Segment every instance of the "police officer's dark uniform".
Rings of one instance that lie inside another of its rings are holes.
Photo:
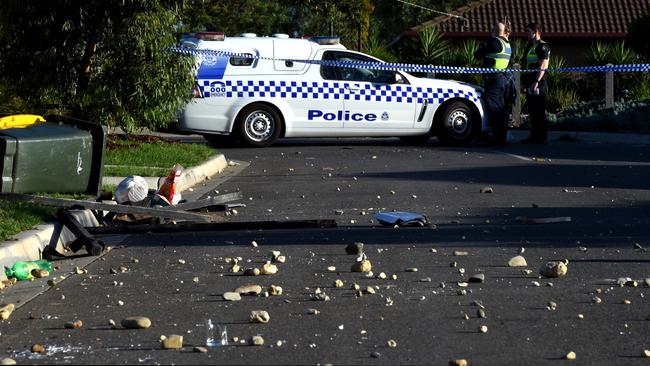
[[[508,114],[505,102],[505,96],[507,80],[507,75],[503,72],[496,72],[484,74],[484,85],[485,89],[487,114],[488,120],[491,127],[492,135],[491,143],[499,145],[506,144],[508,125]],[[512,49],[508,40],[500,36],[492,38],[483,46],[478,49],[474,54],[475,58],[483,58],[483,68],[493,68],[499,70],[503,70],[507,69],[510,63],[512,53]]]
[[[531,129],[530,136],[521,141],[525,143],[545,143],[547,140],[548,122],[545,113],[546,104],[547,84],[546,71],[540,80],[538,72],[525,72],[522,76],[522,83],[525,88],[528,107],[531,123]],[[539,70],[541,66],[541,60],[550,59],[550,49],[548,45],[541,40],[532,43],[526,54],[526,70]],[[532,88],[537,81],[538,86],[537,93]]]

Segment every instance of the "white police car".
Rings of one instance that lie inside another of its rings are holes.
[[[285,35],[275,35],[271,37],[257,37],[253,34],[245,34],[239,37],[225,37],[222,33],[202,32],[181,39],[181,47],[197,55],[197,71],[194,98],[184,109],[178,124],[180,130],[202,134],[211,142],[217,144],[226,140],[237,140],[249,146],[262,147],[271,145],[279,138],[308,137],[399,137],[407,143],[423,143],[433,134],[444,142],[453,144],[466,143],[488,128],[479,90],[471,85],[454,81],[418,78],[404,72],[368,68],[362,64],[382,62],[362,53],[347,50],[335,37],[316,37],[308,39],[292,39]],[[226,53],[215,54],[204,50],[215,50]]]

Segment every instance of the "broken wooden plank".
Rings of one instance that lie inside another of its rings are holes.
[[[325,220],[308,220],[274,221],[240,222],[204,223],[188,223],[166,224],[147,224],[123,225],[108,227],[93,227],[87,228],[88,232],[95,235],[106,234],[126,234],[145,233],[149,232],[156,233],[191,231],[227,231],[250,230],[296,229],[327,228],[337,228],[336,220],[323,219]]]
[[[224,203],[228,202],[242,199],[243,197],[241,192],[235,192],[212,197],[195,201],[181,203],[171,206],[166,206],[162,208],[166,210],[170,209],[177,210],[192,210],[199,209],[211,206],[215,206]]]
[[[188,212],[181,210],[166,209],[113,204],[90,201],[61,198],[44,197],[32,195],[12,193],[0,193],[0,199],[11,201],[16,201],[64,208],[79,207],[87,209],[101,210],[123,214],[137,214],[163,218],[204,222],[211,222],[214,220],[210,216],[197,213]]]

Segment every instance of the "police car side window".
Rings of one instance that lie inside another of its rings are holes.
[[[322,65],[320,69],[321,76],[326,80],[338,80],[339,78],[337,74],[337,67],[333,66]],[[322,60],[327,61],[336,61],[336,57],[335,57],[333,52],[325,52],[323,55]]]
[[[340,68],[341,75],[341,79],[347,81],[356,81],[378,83],[387,84],[395,82],[395,72],[393,71],[371,69],[363,67],[355,67],[345,68]],[[337,54],[337,60],[345,62],[377,62],[373,59],[365,57],[361,55],[341,52]]]
[[[229,63],[233,66],[250,66],[253,64],[254,60],[253,55],[248,53],[243,54],[251,57],[230,57]]]

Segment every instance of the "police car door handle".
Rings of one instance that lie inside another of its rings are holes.
[[[355,92],[361,90],[361,87],[358,85],[346,85],[346,87],[345,88],[351,91]]]

